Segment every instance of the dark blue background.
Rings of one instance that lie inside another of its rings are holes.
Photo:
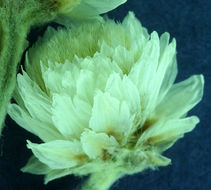
[[[179,72],[177,80],[183,80],[191,75],[203,73],[205,77],[205,88],[203,100],[199,105],[190,112],[191,115],[197,115],[202,119],[200,123],[193,132],[186,134],[184,138],[180,140],[170,149],[163,154],[172,159],[172,165],[166,167],[160,168],[156,171],[148,170],[142,173],[125,177],[113,185],[112,190],[206,190],[211,189],[211,127],[210,123],[211,119],[211,54],[211,0],[128,0],[128,3],[109,13],[110,17],[120,20],[126,15],[129,10],[133,11],[150,33],[154,30],[161,34],[167,30],[177,41],[177,53]],[[12,121],[11,121],[8,116],[3,134],[1,149],[2,155],[0,158],[0,190],[73,190],[82,180],[72,176],[68,176],[58,180],[51,182],[47,185],[43,185],[43,177],[39,176],[21,173],[20,169],[27,161],[31,153],[26,147],[25,139],[30,139],[34,142],[40,142],[37,138],[19,127]],[[30,40],[34,42],[36,32],[42,32],[42,30],[37,30],[30,36]]]

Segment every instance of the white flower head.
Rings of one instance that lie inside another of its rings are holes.
[[[204,80],[202,75],[195,75],[181,82],[174,84],[177,73],[176,50],[176,43],[174,39],[169,44],[169,33],[164,33],[160,38],[155,31],[150,36],[135,17],[133,13],[129,13],[122,23],[116,23],[112,20],[107,19],[104,23],[95,22],[76,25],[71,25],[70,29],[60,29],[56,30],[49,28],[45,35],[28,52],[26,63],[26,72],[17,76],[18,83],[15,98],[18,104],[10,104],[8,113],[20,126],[38,136],[44,143],[36,144],[29,141],[27,145],[32,151],[34,155],[22,171],[38,174],[46,174],[45,182],[70,174],[81,175],[96,173],[110,168],[122,174],[130,174],[158,166],[164,166],[170,164],[170,159],[162,156],[162,152],[170,147],[187,132],[191,131],[200,120],[195,116],[186,117],[188,112],[202,99]]]

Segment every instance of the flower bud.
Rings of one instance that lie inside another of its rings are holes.
[[[54,0],[53,3],[53,9],[56,10],[60,18],[59,20],[61,21],[61,17],[68,17],[72,19],[77,19],[81,20],[92,19],[98,17],[99,15],[107,12],[114,9],[120,5],[126,2],[126,0],[60,0]]]

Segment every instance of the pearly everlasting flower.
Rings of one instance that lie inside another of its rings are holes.
[[[181,82],[174,84],[177,73],[176,48],[176,43],[174,39],[169,44],[169,34],[165,33],[159,38],[155,31],[150,36],[131,12],[120,24],[108,19],[102,23],[96,22],[71,25],[70,29],[56,29],[49,28],[45,35],[29,50],[26,61],[26,72],[17,76],[18,85],[15,95],[16,104],[11,104],[8,110],[9,114],[20,126],[39,137],[44,143],[38,144],[28,141],[27,146],[34,154],[22,171],[37,174],[45,174],[45,182],[70,174],[83,175],[91,174],[92,181],[87,184],[87,190],[91,183],[94,189],[107,189],[114,180],[126,174],[132,174],[148,168],[154,168],[158,166],[165,166],[170,163],[170,159],[162,156],[162,152],[169,148],[187,132],[191,131],[200,120],[195,116],[187,116],[188,112],[202,99],[204,80],[202,75],[195,75]],[[97,186],[93,185],[97,180]]]

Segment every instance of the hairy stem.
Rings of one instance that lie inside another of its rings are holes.
[[[105,169],[104,171],[96,173],[91,174],[87,181],[85,182],[81,188],[81,190],[107,190],[111,187],[113,183],[123,176],[123,175],[116,170],[109,169]]]
[[[16,21],[12,19],[11,13],[12,9],[8,6],[8,10],[2,14],[1,15],[1,19],[4,18],[4,22],[2,22],[1,25],[1,39],[0,66],[0,134],[2,129],[4,120],[7,110],[7,106],[9,102],[13,92],[15,86],[16,76],[17,65],[19,62],[21,58],[24,48],[26,36],[28,31],[26,26],[25,25],[19,26],[14,22]],[[7,23],[5,23],[6,20]]]
[[[15,87],[17,67],[25,48],[27,34],[31,26],[38,24],[43,24],[49,21],[54,18],[55,14],[51,12],[51,9],[47,10],[46,4],[42,6],[42,1],[38,0],[0,0],[0,136],[2,130],[4,121],[7,111],[7,107],[9,102],[11,98]],[[46,3],[47,1],[43,1]]]

